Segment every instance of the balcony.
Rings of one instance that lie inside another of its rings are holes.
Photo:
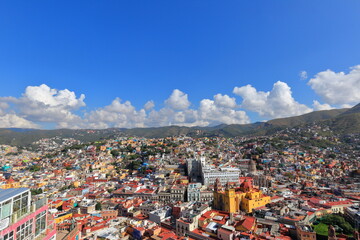
[[[25,217],[31,213],[32,213],[32,211],[31,207],[26,207],[21,209],[20,209],[14,212],[13,213],[10,220],[10,225],[15,223],[21,219]]]
[[[47,198],[44,197],[44,198],[39,199],[33,202],[33,205],[35,205],[35,211],[44,206],[47,205]]]
[[[10,219],[10,224],[16,223],[16,222],[34,212],[47,204],[47,198],[43,198],[33,202],[32,203],[31,205],[18,210],[14,212],[13,213]]]

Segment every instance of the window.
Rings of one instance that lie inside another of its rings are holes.
[[[29,209],[28,208],[29,202],[28,204],[29,196],[29,192],[26,192],[22,194],[17,196],[13,199],[13,204],[12,209],[14,214],[18,214],[18,217],[20,217],[27,213]]]
[[[19,240],[28,240],[33,239],[32,228],[33,223],[33,219],[30,219],[25,223],[18,227],[17,226],[16,239]]]
[[[22,209],[27,208],[28,204],[28,193],[24,193],[26,194],[22,194],[21,207]]]
[[[35,236],[39,235],[44,229],[45,231],[46,225],[46,211],[44,211],[42,212],[37,215],[36,216],[36,221],[35,232]]]
[[[20,195],[16,197],[15,197],[13,201],[14,201],[13,204],[13,213],[18,212],[16,211],[20,210],[21,195],[20,197]]]
[[[14,236],[14,232],[12,230],[11,232],[6,234],[3,236],[3,240],[13,240],[14,238],[13,234]]]
[[[11,214],[11,200],[10,200],[6,201],[6,202],[2,204],[1,215],[1,219],[3,219],[10,216]]]

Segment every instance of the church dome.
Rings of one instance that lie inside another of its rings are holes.
[[[243,183],[242,182],[240,186],[241,190],[246,191],[248,191],[252,189],[252,185],[251,182],[246,179],[245,180]]]

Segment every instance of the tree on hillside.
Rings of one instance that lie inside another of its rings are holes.
[[[99,202],[97,202],[95,206],[95,210],[102,210],[102,204]]]
[[[109,153],[111,153],[114,158],[115,156],[115,158],[119,156],[120,154],[118,150],[114,149],[115,150],[111,150],[111,152]]]

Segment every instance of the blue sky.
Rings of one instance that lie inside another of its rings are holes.
[[[245,123],[295,115],[317,110],[352,106],[360,101],[360,29],[360,2],[355,0],[293,1],[286,0],[218,1],[203,0],[175,1],[12,1],[0,1],[0,82],[0,127],[30,127],[49,128],[70,127],[81,128],[132,127],[160,126],[172,124],[189,126],[198,125],[203,126],[224,123]],[[144,108],[148,100],[153,102]]]

